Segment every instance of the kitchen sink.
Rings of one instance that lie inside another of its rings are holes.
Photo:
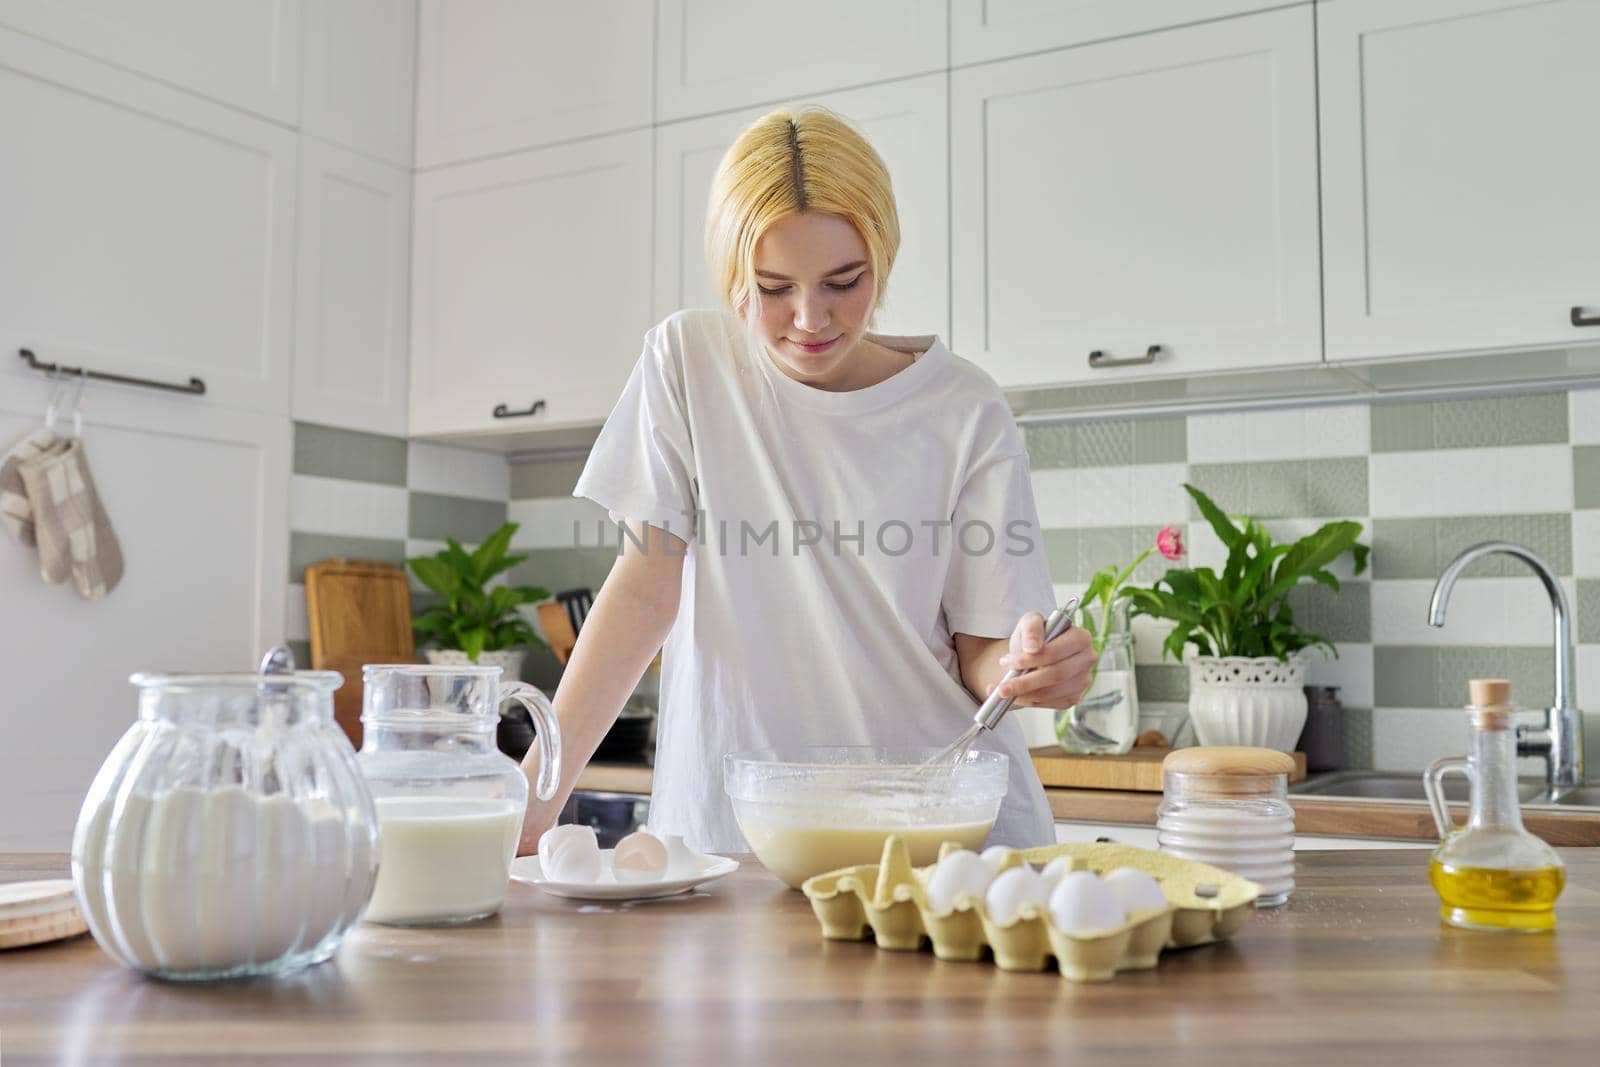
[[[1290,795],[1400,801],[1426,801],[1421,774],[1374,771],[1340,771],[1313,775],[1288,787]],[[1573,807],[1600,807],[1600,783],[1586,783],[1555,797],[1549,796],[1543,779],[1523,778],[1518,781],[1518,801],[1526,805]],[[1444,779],[1444,791],[1448,802],[1466,804],[1469,799],[1469,782],[1462,776],[1453,774]]]
[[[1312,776],[1289,787],[1290,794],[1369,799],[1421,801],[1426,800],[1421,773],[1399,773],[1375,771],[1341,771]],[[1470,783],[1461,775],[1450,775],[1443,780],[1446,799],[1451,802],[1466,803],[1469,798]],[[1545,782],[1537,779],[1521,779],[1518,784],[1518,800],[1527,804],[1545,792]]]
[[[1564,806],[1600,807],[1600,784],[1589,783],[1573,788],[1558,796],[1548,798],[1541,789],[1541,797],[1535,799],[1534,804],[1553,804]]]

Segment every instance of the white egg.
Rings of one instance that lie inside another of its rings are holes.
[[[1071,871],[1071,858],[1064,856],[1059,856],[1052,860],[1046,865],[1041,873],[1042,880],[1052,889]]]
[[[1009,855],[1011,850],[1003,846],[996,845],[985,849],[981,854],[981,859],[989,866],[991,873],[997,873]]]
[[[1165,895],[1156,879],[1144,871],[1129,866],[1109,871],[1104,877],[1103,882],[1118,898],[1125,912],[1130,914],[1137,911],[1167,907],[1167,901]]]
[[[1123,906],[1115,894],[1100,878],[1090,871],[1076,871],[1068,874],[1059,882],[1049,897],[1049,913],[1057,929],[1070,934],[1084,934],[1121,927],[1125,921]]]
[[[593,828],[569,824],[552,828],[541,837],[538,850],[541,870],[545,877],[551,881],[592,883],[598,880],[601,870],[601,858],[597,838]]]
[[[1049,897],[1050,890],[1039,873],[1025,864],[1001,872],[989,886],[985,896],[985,904],[990,920],[1001,926],[1009,925],[1016,919],[1025,903],[1043,905]]]
[[[955,906],[957,899],[964,894],[981,899],[994,876],[990,867],[976,854],[967,850],[957,850],[946,855],[935,868],[928,885],[929,903],[935,913],[943,914]]]

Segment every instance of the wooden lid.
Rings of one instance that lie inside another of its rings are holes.
[[[1502,731],[1512,729],[1512,709],[1510,685],[1509,680],[1497,679],[1471,679],[1469,683],[1469,708],[1474,729],[1489,731]]]
[[[1269,749],[1253,747],[1217,746],[1176,749],[1163,760],[1164,793],[1170,796],[1208,797],[1222,799],[1270,797],[1280,795],[1296,764],[1289,754]]]
[[[1469,703],[1478,706],[1509,706],[1511,702],[1510,681],[1502,679],[1471,679],[1469,683]]]
[[[1175,748],[1162,762],[1163,773],[1170,772],[1205,776],[1254,777],[1291,774],[1295,768],[1294,760],[1289,754],[1271,749],[1237,746]]]

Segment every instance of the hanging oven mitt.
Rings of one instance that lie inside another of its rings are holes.
[[[76,590],[87,599],[99,600],[118,584],[123,574],[124,566],[121,549],[92,479],[81,438],[72,438],[63,450],[37,456],[21,463],[21,474],[34,515],[42,576],[49,582],[62,582],[70,572]]]
[[[30,546],[36,543],[33,510],[22,479],[21,468],[23,463],[38,456],[65,450],[68,441],[46,427],[40,427],[17,441],[0,459],[0,522],[11,536],[21,544]]]

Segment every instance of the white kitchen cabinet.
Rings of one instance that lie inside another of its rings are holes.
[[[953,71],[952,78],[953,347],[1008,386],[1109,381],[1316,362],[1321,359],[1312,11],[1297,7]],[[1152,362],[1136,362],[1158,345]]]
[[[860,128],[886,163],[893,182],[903,241],[875,327],[879,332],[948,335],[948,242],[947,103],[946,78],[940,73],[811,99],[840,113]],[[655,317],[662,318],[679,308],[722,306],[709,280],[704,255],[704,231],[711,180],[722,157],[739,133],[765,111],[761,108],[662,125],[657,131],[655,196],[658,237],[656,244]]]
[[[420,173],[415,178],[410,432],[416,436],[535,430],[598,423],[608,414],[641,350],[643,333],[652,325],[651,131],[645,130]]]
[[[234,0],[227,4],[170,2],[115,3],[104,0],[0,0],[0,24],[153,79],[232,105],[289,126],[298,123],[301,61],[302,0]]]
[[[574,3],[569,0],[476,0],[470,3],[422,0],[417,57],[416,166],[425,168],[605,133],[648,127],[652,121],[652,59],[654,15],[652,0],[608,0],[602,3]]]
[[[1283,0],[951,0],[951,63],[959,66],[1152,31],[1285,5]]]
[[[656,52],[656,122],[734,110],[942,70],[946,66],[948,33],[945,4],[921,0],[875,0],[867,5],[854,0],[812,0],[801,7],[764,0],[660,0]]]
[[[1343,0],[1318,6],[1327,347],[1328,359],[1361,359],[1418,353],[1600,341],[1600,216],[1593,199],[1600,182],[1600,141],[1591,135],[1600,79],[1592,50],[1600,34],[1600,4],[1587,0]],[[1574,309],[1592,322],[1574,325]]]
[[[124,580],[101,601],[86,601],[68,584],[48,585],[39,578],[36,552],[0,534],[0,600],[4,606],[0,675],[5,678],[4,743],[0,745],[0,851],[67,849],[74,818],[92,777],[113,743],[136,718],[136,696],[126,679],[132,671],[245,671],[253,669],[264,650],[282,640],[288,552],[287,515],[291,426],[288,417],[224,409],[209,399],[89,383],[86,401],[85,451],[126,562]],[[0,388],[0,447],[37,425],[48,393],[42,377]]]
[[[417,0],[340,0],[336,3],[318,2],[306,6],[301,113],[301,131],[409,170],[414,161],[415,83],[417,28]]]
[[[403,437],[407,429],[411,198],[411,173],[305,136],[301,139],[300,208],[297,226],[293,415],[299,420]]]
[[[280,126],[14,33],[0,29],[0,136],[7,162],[0,169],[0,227],[5,247],[0,263],[0,390],[14,379],[38,377],[14,355],[19,348],[33,349],[41,360],[181,383],[199,375],[208,387],[206,403],[286,414],[289,408],[296,187],[296,133]]]

